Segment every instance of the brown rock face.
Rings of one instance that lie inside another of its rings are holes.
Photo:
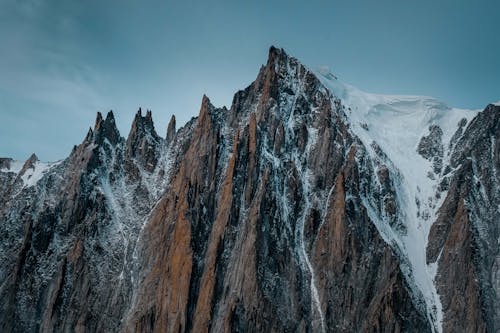
[[[167,144],[171,143],[174,139],[176,134],[176,120],[175,115],[172,115],[171,119],[168,125],[166,138]]]
[[[400,271],[397,256],[381,238],[358,200],[346,202],[346,191],[351,195],[357,195],[356,149],[347,150],[354,142],[343,120],[340,104],[331,106],[328,94],[315,94],[320,84],[310,72],[280,50],[271,49],[268,64],[263,68],[254,84],[237,94],[230,110],[212,108],[205,96],[189,147],[165,197],[155,210],[145,230],[141,257],[146,258],[146,274],[141,281],[137,299],[128,318],[127,329],[131,331],[178,331],[209,332],[257,331],[268,332],[299,331],[421,331],[431,329],[420,307],[415,305],[403,275]],[[177,262],[171,248],[182,249],[186,256],[184,261]],[[182,285],[172,280],[173,276],[166,272],[174,272],[190,282]],[[177,238],[179,225],[187,226],[189,237]],[[335,189],[328,202],[315,193],[326,193]],[[229,130],[220,119],[230,119],[234,124]],[[312,115],[312,109],[319,110],[318,119]],[[344,179],[349,179],[348,190],[344,190]],[[303,88],[292,90],[300,84]]]
[[[152,179],[139,177],[133,184],[128,183],[129,176],[126,171],[125,140],[119,136],[111,112],[104,121],[99,113],[94,130],[90,130],[82,143],[75,147],[67,159],[51,167],[35,186],[20,189],[16,187],[6,206],[0,208],[0,219],[2,223],[0,249],[2,266],[0,292],[1,298],[0,322],[3,332],[45,332],[74,331],[78,332],[117,331],[121,330],[121,319],[129,307],[134,269],[128,265],[128,260],[133,257],[133,252],[144,214],[150,211],[158,196],[155,186],[164,187],[167,179],[164,168],[166,163],[158,163],[154,171],[148,174],[140,165],[140,174],[147,174]],[[163,173],[162,179],[154,178]]]
[[[402,201],[402,176],[377,142],[366,144],[355,133],[343,103],[322,84],[318,77],[282,50],[272,47],[267,61],[250,87],[236,93],[230,109],[216,107],[203,95],[199,116],[176,131],[174,116],[170,122],[165,140],[155,133],[151,112],[138,112],[126,140],[119,135],[111,112],[105,119],[98,113],[95,126],[67,159],[49,169],[36,185],[25,189],[14,183],[18,174],[0,171],[0,184],[9,184],[0,193],[6,200],[0,211],[0,323],[2,332],[433,332],[497,332],[500,319],[500,272],[498,208],[500,204],[500,107],[490,106],[470,122],[461,122],[449,145],[440,127],[431,127],[416,148],[419,154],[432,163],[433,176],[441,180],[442,201],[432,198],[439,206],[437,220],[433,221],[426,250],[422,247],[422,267],[438,269],[434,284],[440,298],[441,309],[429,309],[426,291],[416,281],[409,250],[394,240],[403,239],[414,226],[408,225]],[[0,167],[11,164],[12,160],[0,160]],[[437,321],[439,310],[444,314],[442,323]],[[361,126],[369,132],[369,123]]]
[[[438,262],[437,286],[442,299],[444,315],[443,331],[448,332],[495,332],[499,330],[500,309],[499,302],[500,290],[498,282],[499,262],[500,254],[498,245],[500,213],[498,209],[500,203],[499,178],[500,162],[500,107],[491,105],[475,118],[460,137],[454,138],[457,142],[451,158],[451,166],[458,169],[450,182],[448,194],[440,208],[438,218],[431,228],[427,250],[427,262]]]
[[[154,128],[151,111],[147,111],[146,116],[142,116],[142,112],[140,108],[134,119],[126,144],[126,149],[125,153],[128,159],[134,159],[149,172],[151,172],[155,169],[158,162],[160,151],[159,152],[160,139]]]
[[[314,250],[314,259],[317,269],[317,284],[320,291],[321,306],[326,314],[327,326],[331,331],[347,332],[362,331],[418,332],[430,329],[425,317],[415,309],[409,288],[399,267],[399,262],[391,248],[382,239],[358,199],[359,195],[355,194],[358,190],[359,176],[354,157],[356,153],[353,149],[349,154],[345,165],[339,174],[329,200],[328,207],[323,223],[319,230]],[[352,194],[346,202],[346,190]],[[407,313],[405,317],[398,316],[400,312]]]

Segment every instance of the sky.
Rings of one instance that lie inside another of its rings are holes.
[[[93,125],[97,111],[105,112],[113,110],[122,136],[127,137],[133,117],[139,107],[152,110],[157,132],[164,137],[170,116],[175,113],[179,126],[198,114],[202,96],[206,94],[215,106],[229,105],[235,92],[246,87],[255,79],[271,45],[281,47],[310,68],[327,67],[342,80],[368,92],[394,94],[409,94],[433,96],[454,107],[479,109],[500,99],[500,2],[492,0],[461,1],[457,0],[381,1],[337,0],[300,1],[292,0],[217,1],[103,0],[0,0],[0,156],[24,160],[34,151],[42,161],[54,161],[67,157],[73,145],[81,143],[89,127]]]

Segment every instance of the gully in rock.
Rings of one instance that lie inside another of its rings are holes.
[[[500,249],[500,105],[490,104],[483,110],[458,110],[430,97],[368,94],[340,81],[334,74],[312,71],[278,47],[270,47],[266,63],[250,86],[236,93],[231,106],[218,108],[204,95],[199,114],[177,130],[175,117],[171,118],[165,138],[156,133],[151,112],[137,112],[127,138],[120,136],[112,113],[97,115],[95,125],[67,158],[56,163],[41,163],[34,154],[26,163],[2,157],[0,163],[0,332],[478,332],[500,331]]]

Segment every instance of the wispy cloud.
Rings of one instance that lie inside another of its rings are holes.
[[[68,37],[69,33],[78,28],[71,16],[52,17],[48,27],[47,9],[44,1],[38,0],[20,1],[17,6],[12,6],[12,0],[7,0],[0,5],[0,39],[4,50],[0,59],[0,120],[0,131],[7,137],[15,137],[18,132],[24,133],[22,138],[16,138],[16,143],[3,140],[0,144],[0,155],[16,155],[13,157],[22,158],[36,147],[36,136],[41,135],[40,131],[30,130],[28,124],[36,124],[53,132],[58,130],[60,134],[79,133],[87,127],[78,124],[78,120],[86,120],[103,105],[106,105],[103,90],[104,85],[102,75],[83,59],[77,56],[80,52],[78,43]],[[51,160],[65,154],[56,142],[59,138],[55,135],[53,144],[39,147],[44,155]],[[25,147],[20,147],[24,140]],[[60,121],[66,125],[61,126]],[[11,116],[14,111],[16,116]]]
[[[75,59],[74,54],[78,52],[71,41],[47,37],[43,18],[45,10],[43,2],[39,0],[21,1],[21,10],[11,11],[12,19],[16,19],[26,22],[21,28],[9,26],[1,28],[0,36],[7,51],[0,58],[0,89],[6,94],[69,109],[76,109],[80,107],[95,107],[101,103],[103,98],[98,90],[102,85],[102,79],[98,72],[80,59]],[[60,17],[60,22],[53,32],[58,35],[66,30],[72,30],[72,23],[71,17]]]

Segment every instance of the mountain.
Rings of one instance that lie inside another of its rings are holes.
[[[3,332],[498,332],[500,328],[500,105],[491,104],[481,111],[453,109],[430,97],[374,95],[366,93],[344,83],[327,71],[312,71],[280,49],[271,46],[267,62],[251,85],[235,94],[230,108],[217,108],[203,95],[199,115],[177,130],[173,116],[165,138],[157,134],[150,111],[138,110],[126,140],[118,132],[112,111],[104,118],[100,113],[81,144],[74,147],[68,158],[55,163],[41,163],[34,154],[25,164],[6,158],[0,159],[0,321]]]

